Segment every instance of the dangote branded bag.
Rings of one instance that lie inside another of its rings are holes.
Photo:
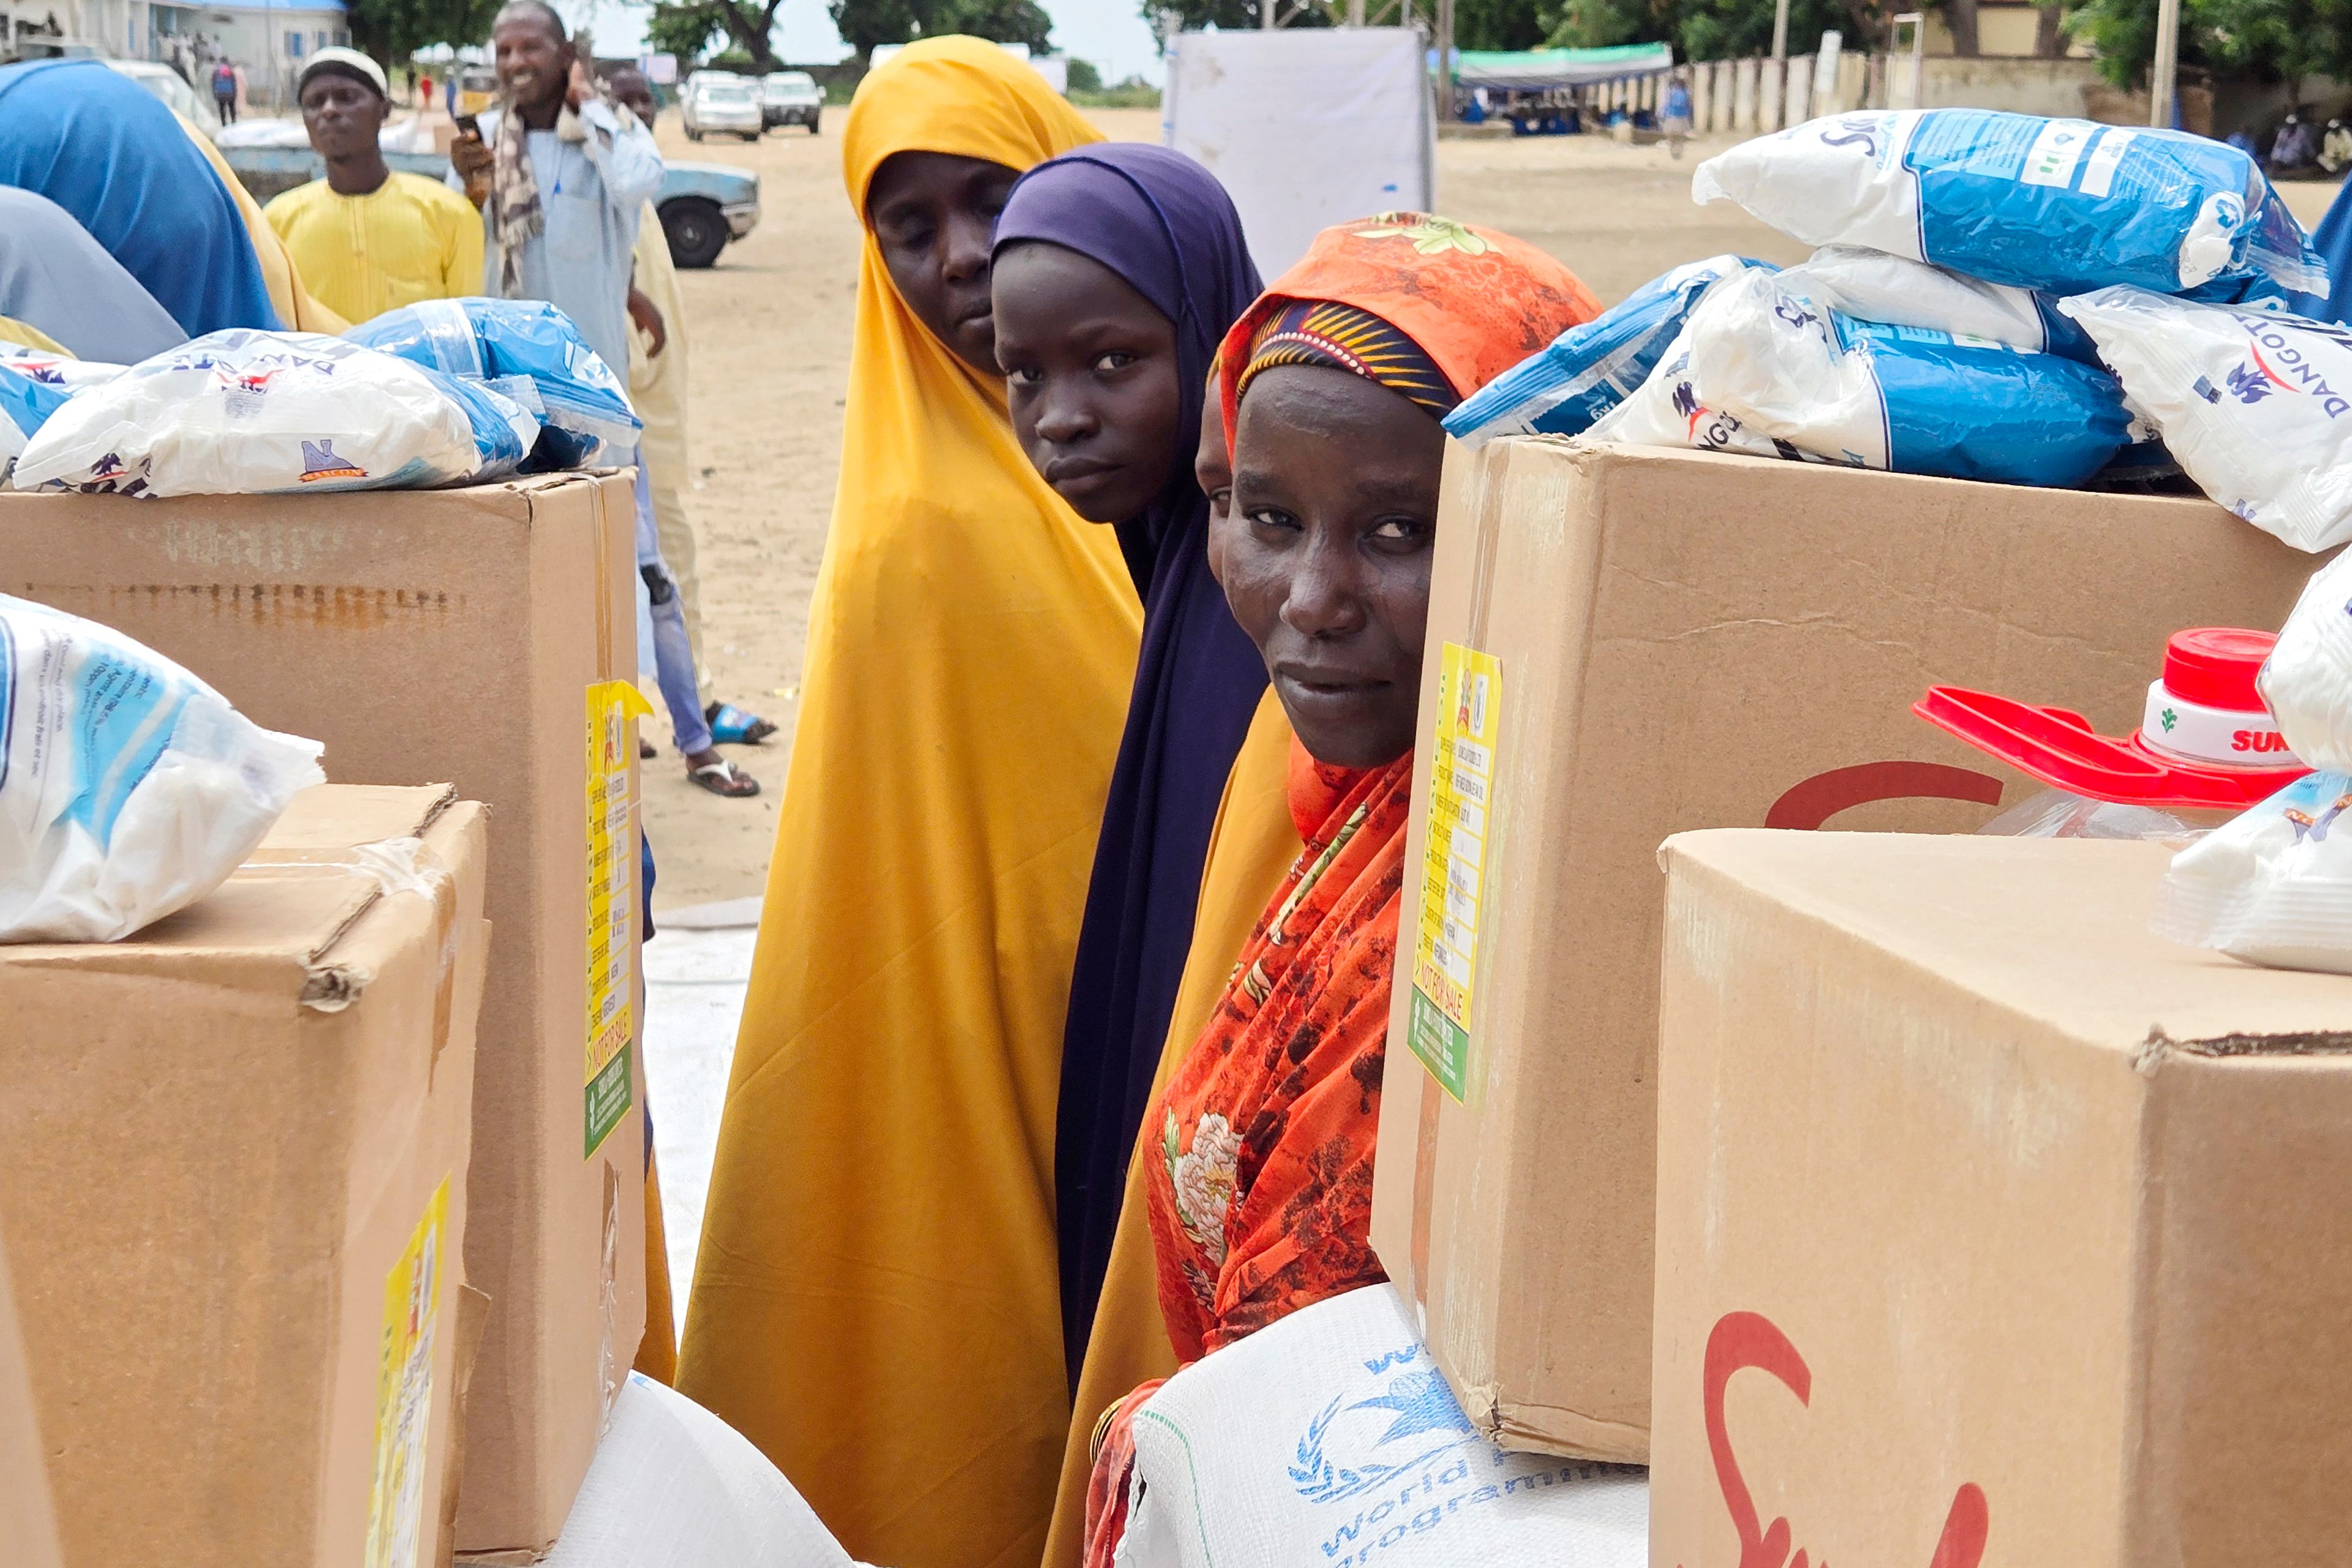
[[[516,471],[539,433],[536,417],[498,393],[331,336],[234,329],[203,336],[75,393],[26,441],[13,482],[23,490],[47,485],[156,497],[426,487],[496,479]]]
[[[1648,1480],[1643,1469],[1505,1452],[1472,1428],[1392,1287],[1378,1284],[1310,1306],[1183,1369],[1151,1395],[1132,1421],[1136,1457],[1129,1526],[1116,1561],[1138,1568],[1193,1568],[1249,1563],[1355,1568],[1493,1568],[1498,1564],[1543,1563],[1581,1568],[1647,1568]]]
[[[1928,328],[1899,327],[1856,320],[1787,290],[1778,275],[1748,271],[1713,286],[1648,384],[1591,433],[1597,438],[1794,457],[1899,472],[2050,486],[2077,485],[2099,470],[2124,446],[2129,423],[2116,380],[2096,366]]]
[[[258,843],[297,791],[321,782],[319,743],[260,730],[189,672],[110,628],[37,604],[0,595],[0,942],[110,941],[127,936],[213,891]]]
[[[2237,149],[2190,133],[1964,109],[1849,113],[1817,120],[1738,145],[1698,166],[1692,189],[1696,203],[1730,198],[1767,223],[1809,244],[1863,246],[1992,281],[2063,295],[2123,283],[2168,292],[2194,289],[2232,273],[2260,270],[2285,289],[2325,295],[2326,270],[2253,160]]]
[[[2059,308],[2087,331],[2137,408],[2153,420],[2179,467],[2214,500],[2293,546],[2315,552],[2352,540],[2352,333],[2341,327],[2259,309],[2200,304],[2128,288],[2112,288],[2062,301]]]

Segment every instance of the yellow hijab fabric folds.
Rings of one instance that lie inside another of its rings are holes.
[[[906,1568],[1030,1568],[1041,1556],[1070,1406],[1059,1331],[1053,1153],[1061,1040],[1076,933],[1139,637],[1140,607],[1110,530],[1079,521],[1033,472],[1011,433],[1001,383],[963,366],[897,294],[869,229],[862,259],[839,489],[811,615],[803,700],[685,1334],[678,1386],[750,1436],[784,1471],[856,1558]],[[951,37],[914,44],[861,84],[843,139],[848,192],[862,218],[874,172],[895,153],[929,150],[1025,168],[1099,138],[1029,67],[983,41]]]

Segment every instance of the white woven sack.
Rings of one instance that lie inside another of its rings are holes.
[[[714,1415],[677,1392],[633,1372],[617,1395],[609,1426],[557,1542],[541,1568],[851,1568],[851,1560],[793,1488],[752,1444]]]
[[[1178,1373],[1135,1416],[1137,1469],[1129,1524],[1118,1561],[1139,1568],[1492,1568],[1507,1563],[1543,1563],[1548,1568],[1647,1568],[1648,1484],[1644,1470],[1505,1452],[1473,1430],[1392,1289],[1375,1285],[1308,1308]]]

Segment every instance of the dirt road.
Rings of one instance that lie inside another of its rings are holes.
[[[702,539],[700,567],[708,659],[720,693],[778,721],[784,733],[764,746],[732,751],[766,788],[756,801],[721,801],[689,785],[670,747],[646,767],[646,824],[659,859],[657,909],[754,895],[762,889],[798,694],[808,603],[826,527],[837,466],[860,235],[842,189],[837,137],[778,131],[757,143],[687,142],[669,115],[659,134],[669,157],[738,164],[762,176],[761,225],[708,271],[683,273],[691,334],[690,416],[697,478],[688,498]],[[1697,141],[1677,163],[1663,147],[1631,147],[1588,136],[1440,142],[1437,206],[1450,216],[1501,227],[1539,245],[1572,266],[1607,303],[1676,262],[1732,251],[1787,264],[1806,251],[1726,203],[1700,209],[1687,196],[1691,164],[1731,138]],[[1157,111],[1100,111],[1095,119],[1115,139],[1158,140]],[[2330,184],[2284,186],[2297,216],[2315,225],[2335,193]]]

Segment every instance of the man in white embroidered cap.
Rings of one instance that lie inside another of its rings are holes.
[[[401,305],[476,293],[482,273],[483,238],[480,216],[462,196],[431,179],[389,170],[380,149],[380,135],[389,105],[387,77],[376,61],[355,49],[327,47],[311,55],[300,72],[297,93],[313,150],[326,161],[327,176],[276,197],[264,214],[285,243],[305,284],[320,301],[355,325]]]

